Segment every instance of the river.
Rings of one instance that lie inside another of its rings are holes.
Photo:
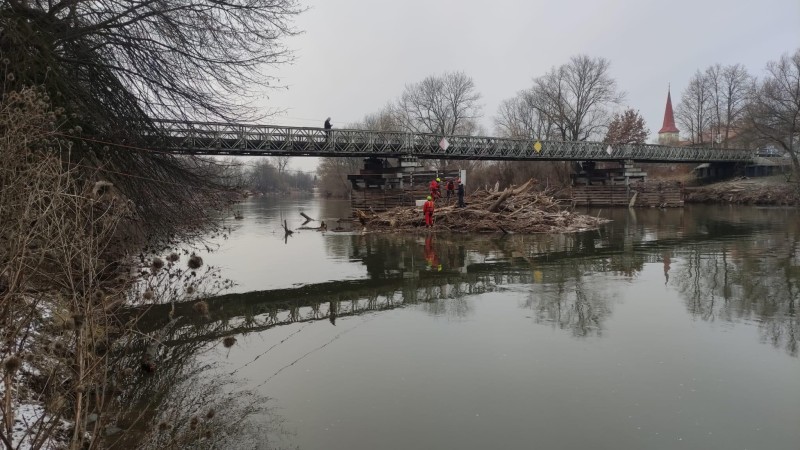
[[[800,214],[794,209],[689,205],[684,209],[590,210],[614,220],[599,230],[570,235],[388,235],[300,230],[285,239],[280,224],[285,219],[291,229],[301,226],[301,211],[336,228],[335,218],[349,215],[347,202],[311,198],[252,198],[239,205],[243,220],[230,220],[230,232],[208,239],[213,251],[202,256],[236,286],[208,300],[209,312],[205,320],[188,319],[163,341],[176,349],[190,341],[199,358],[239,386],[231,405],[259,400],[249,419],[260,444],[274,448],[329,449],[529,449],[800,449],[800,360],[798,356],[800,281]],[[159,330],[168,314],[156,307],[143,321],[143,331]],[[191,302],[176,308],[177,317],[192,315]],[[230,349],[219,343],[229,334],[238,340]]]

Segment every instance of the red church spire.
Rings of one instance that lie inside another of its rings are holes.
[[[679,131],[676,126],[673,113],[673,109],[671,99],[671,94],[668,89],[668,95],[662,128],[659,132],[659,134],[664,133],[678,133]]]

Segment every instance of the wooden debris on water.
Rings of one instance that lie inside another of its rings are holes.
[[[444,199],[437,200],[434,215],[434,230],[459,232],[537,233],[550,233],[573,232],[597,228],[609,220],[580,214],[564,209],[556,199],[546,193],[532,189],[537,184],[533,179],[522,185],[501,190],[482,190],[469,195],[467,207],[458,208],[455,201],[446,206]],[[420,207],[398,207],[378,213],[356,209],[355,215],[367,230],[382,231],[411,231],[424,226],[424,218]]]

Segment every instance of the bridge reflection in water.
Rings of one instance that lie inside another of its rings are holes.
[[[171,346],[215,340],[228,335],[255,332],[286,324],[325,320],[335,323],[338,318],[373,313],[417,304],[430,314],[464,317],[471,313],[469,296],[508,288],[529,294],[520,307],[530,311],[536,322],[565,330],[577,337],[601,335],[619,292],[606,290],[603,277],[637,277],[648,264],[663,266],[664,282],[679,291],[690,313],[704,320],[758,320],[763,339],[796,356],[799,329],[796,311],[800,285],[797,257],[798,222],[792,211],[773,209],[758,214],[729,212],[723,219],[705,207],[665,213],[659,210],[620,210],[611,212],[614,221],[602,230],[572,235],[450,236],[332,235],[325,240],[331,255],[365,265],[368,277],[364,279],[323,282],[294,288],[230,294],[208,299],[209,317],[201,317],[193,309],[194,300],[176,304],[170,321],[171,304],[136,307],[130,312],[145,312],[138,325],[141,332],[162,331],[164,344]]]

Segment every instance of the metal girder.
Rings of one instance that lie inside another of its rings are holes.
[[[311,128],[202,122],[158,121],[160,132],[149,145],[156,149],[186,154],[209,154],[295,156],[387,156],[412,155],[420,158],[506,160],[572,160],[579,161],[626,160],[660,162],[751,162],[754,156],[753,151],[745,150],[663,146],[644,144],[631,144],[612,146],[597,142],[577,142],[541,141],[541,151],[533,150],[536,140],[467,136],[446,136],[449,146],[444,150],[440,144],[443,136],[430,134],[357,130]]]

